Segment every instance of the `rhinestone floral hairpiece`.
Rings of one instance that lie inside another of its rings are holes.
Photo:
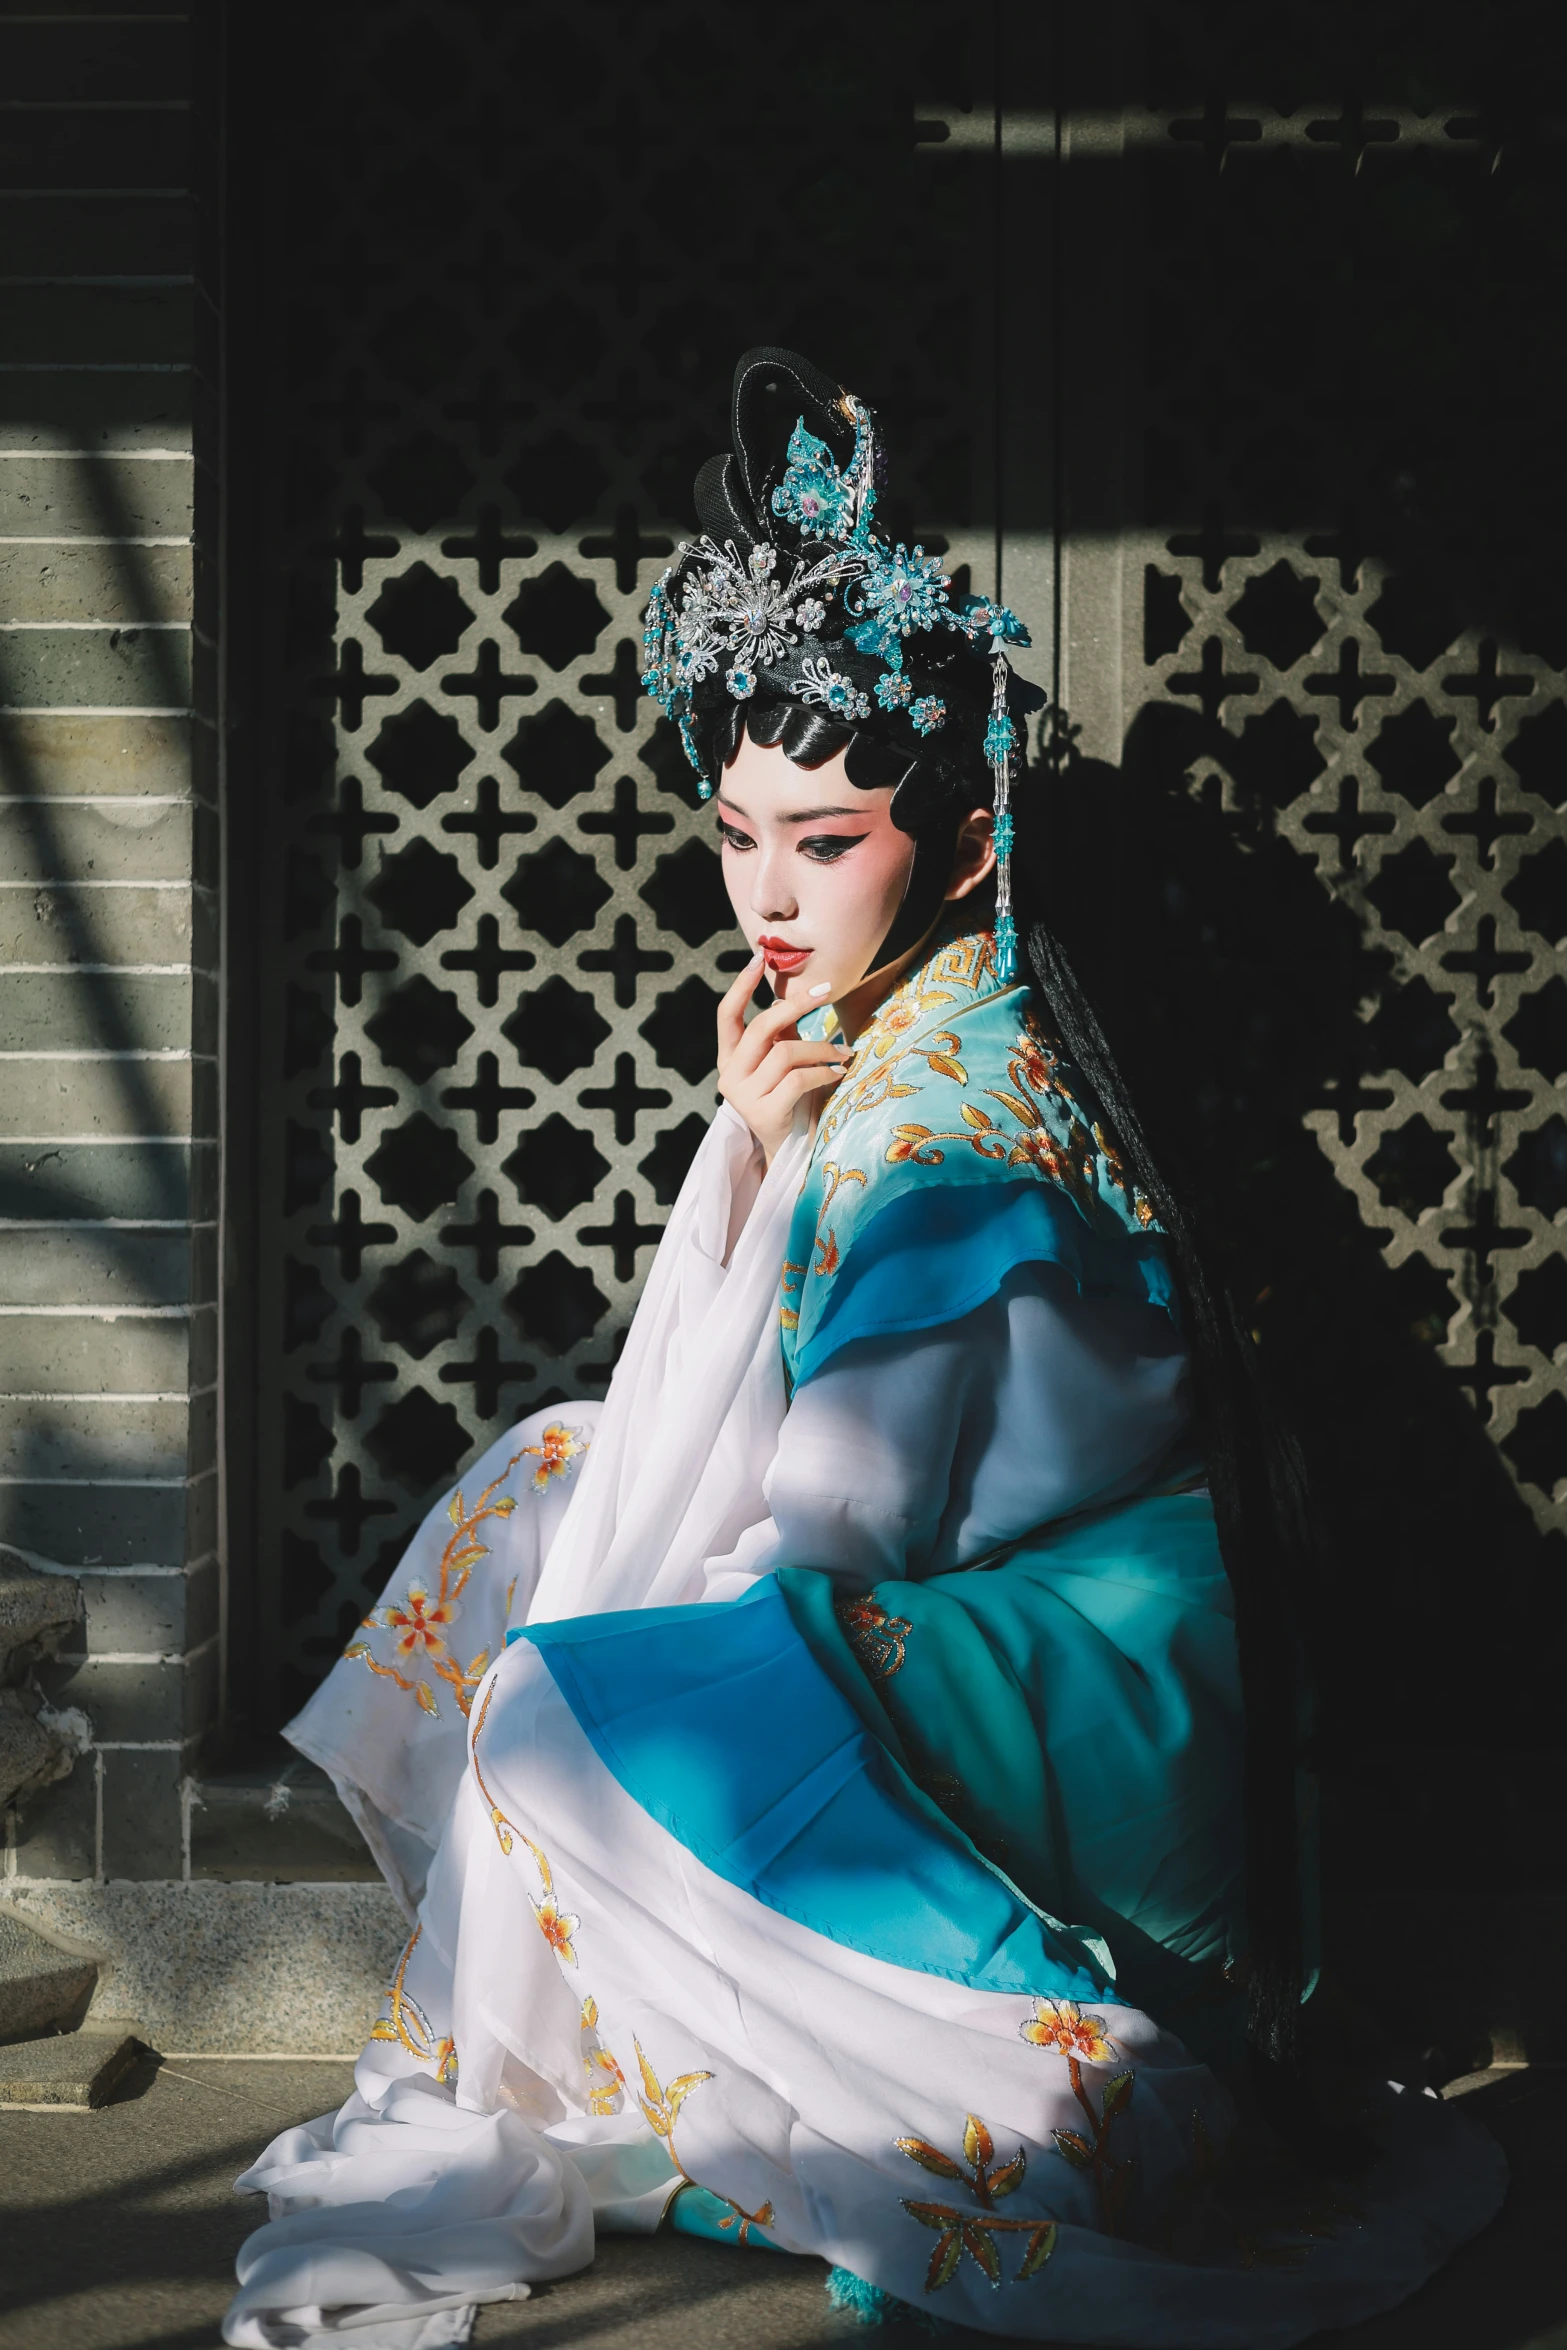
[[[789,439],[784,477],[771,496],[772,511],[823,553],[808,562],[763,539],[744,558],[732,540],[721,544],[709,535],[682,544],[652,592],[645,619],[643,688],[676,725],[705,800],[714,788],[691,731],[694,689],[723,668],[725,688],[738,703],[754,696],[762,668],[775,666],[820,631],[833,597],[841,602],[844,641],[883,665],[873,695],[884,714],[905,713],[917,735],[927,737],[947,725],[947,706],[937,694],[919,695],[904,668],[904,645],[915,635],[942,627],[977,645],[988,639],[994,682],[984,750],[996,785],[997,963],[1003,981],[1015,976],[1017,954],[1009,888],[1012,833],[1009,786],[1015,731],[1007,710],[1007,644],[1028,645],[1028,632],[1009,609],[981,595],[954,602],[939,557],[888,540],[875,526],[876,448],[873,413],[847,392],[843,404],[856,432],[853,451],[845,468],[800,417]],[[870,717],[872,699],[820,653],[800,656],[790,691],[848,723]]]

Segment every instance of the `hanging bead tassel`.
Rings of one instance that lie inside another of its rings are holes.
[[[1003,654],[994,657],[992,707],[985,738],[985,753],[994,778],[994,844],[997,863],[995,941],[997,973],[1003,985],[1015,981],[1018,969],[1018,949],[1012,905],[1011,860],[1013,845],[1013,819],[1010,796],[1010,766],[1017,735],[1006,708],[1008,665]]]

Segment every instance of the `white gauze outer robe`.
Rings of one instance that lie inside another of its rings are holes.
[[[1196,2114],[1220,2137],[1229,2119],[1222,2090],[1173,2035],[1124,2003],[1089,2012],[910,1969],[821,1935],[709,1870],[607,1772],[530,1640],[501,1650],[508,1627],[739,1598],[778,1566],[821,1569],[847,1591],[964,1568],[1041,1524],[1136,1489],[1169,1453],[1187,1417],[1185,1356],[1164,1315],[1127,1301],[1083,1298],[1057,1267],[1024,1266],[975,1311],[930,1332],[851,1346],[788,1402],[776,1332],[779,1271],[809,1148],[799,1130],[766,1171],[747,1127],[722,1108],[683,1185],[607,1400],[534,1415],[488,1452],[422,1526],[375,1617],[288,1732],[335,1780],[415,1926],[346,2106],[273,2142],[238,2185],[267,2194],[272,2218],[245,2245],[224,2338],[235,2346],[351,2340],[366,2350],[424,2350],[466,2339],[474,2307],[583,2266],[598,2228],[653,2229],[687,2175],[715,2188],[743,2232],[830,2259],[914,2302],[931,2275],[935,2198],[953,2197],[958,2262],[937,2307],[955,2322],[1020,2336],[1155,2345],[1283,2344],[1393,2301],[1481,2220],[1472,2168],[1451,2180],[1421,2152],[1383,2216],[1374,2277],[1352,2243],[1319,2246],[1310,2280],[1165,2260],[1096,2223],[1092,2182],[1051,2157],[1078,2115],[1083,2070],[1066,2041],[1138,2069],[1144,2166],[1180,2170]],[[1018,2191],[965,2252],[961,2185],[1016,2154],[1050,2199]],[[454,1528],[500,1478],[517,1507],[478,1533],[487,1544],[441,1622]],[[462,1695],[432,1667],[431,1631],[451,1661],[492,1660]]]

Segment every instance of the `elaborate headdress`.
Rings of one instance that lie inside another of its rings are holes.
[[[1017,951],[1011,904],[1013,715],[1041,698],[1011,671],[1003,647],[1030,641],[1015,615],[983,595],[954,599],[939,557],[889,541],[874,521],[884,470],[873,411],[792,351],[764,348],[746,353],[736,369],[732,405],[733,451],[703,465],[694,490],[702,537],[684,544],[652,593],[646,617],[644,687],[677,726],[704,798],[716,787],[715,761],[698,738],[760,696],[796,702],[908,754],[902,774],[879,765],[875,780],[896,782],[893,818],[916,835],[971,793],[981,760],[993,779],[997,868],[996,956],[1002,978],[1015,976]],[[801,410],[786,438],[782,427],[790,409]]]

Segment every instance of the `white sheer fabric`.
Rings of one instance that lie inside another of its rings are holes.
[[[946,1570],[1145,1477],[1178,1437],[1186,1413],[1184,1352],[1157,1311],[1080,1298],[1060,1272],[1028,1267],[985,1306],[944,1330],[849,1349],[787,1404],[776,1328],[777,1280],[808,1147],[802,1130],[765,1173],[744,1124],[721,1110],[679,1198],[607,1401],[532,1416],[468,1472],[467,1501],[559,1425],[590,1449],[522,1493],[463,1588],[453,1646],[494,1657],[465,1715],[441,1688],[433,1715],[362,1657],[341,1661],[289,1733],[336,1778],[418,1926],[344,2109],[274,2141],[239,2184],[267,2194],[272,2220],[246,2242],[224,2339],[252,2350],[430,2350],[466,2339],[475,2306],[584,2265],[598,2227],[654,2228],[682,2177],[637,2103],[700,2082],[680,2111],[680,2153],[788,2248],[819,2252],[918,2301],[932,2244],[906,2200],[928,2188],[896,2142],[911,2129],[945,2146],[952,2116],[982,2110],[1008,2155],[1019,2145],[1067,2224],[1047,2270],[1013,2277],[1022,2237],[999,2238],[1013,2280],[1001,2298],[971,2259],[943,2290],[943,2310],[966,2325],[1088,2343],[1280,2345],[1396,2300],[1487,2215],[1500,2189],[1496,2163],[1426,2151],[1420,2113],[1399,2124],[1412,2149],[1363,2255],[1352,2236],[1314,2251],[1309,2279],[1174,2265],[1106,2233],[1056,2147],[1080,2119],[1066,2056],[1029,2040],[1029,2003],[867,1957],[773,1912],[714,1875],[637,1807],[596,1758],[531,1643],[501,1650],[510,1623],[736,1596],[777,1563],[817,1567],[852,1585]],[[1147,2175],[1180,2169],[1196,2107],[1223,2134],[1223,2092],[1146,2016],[1114,2008],[1115,2045],[1139,2070],[1139,2164]],[[387,1593],[433,1585],[451,1525],[444,1502],[431,1513]]]

